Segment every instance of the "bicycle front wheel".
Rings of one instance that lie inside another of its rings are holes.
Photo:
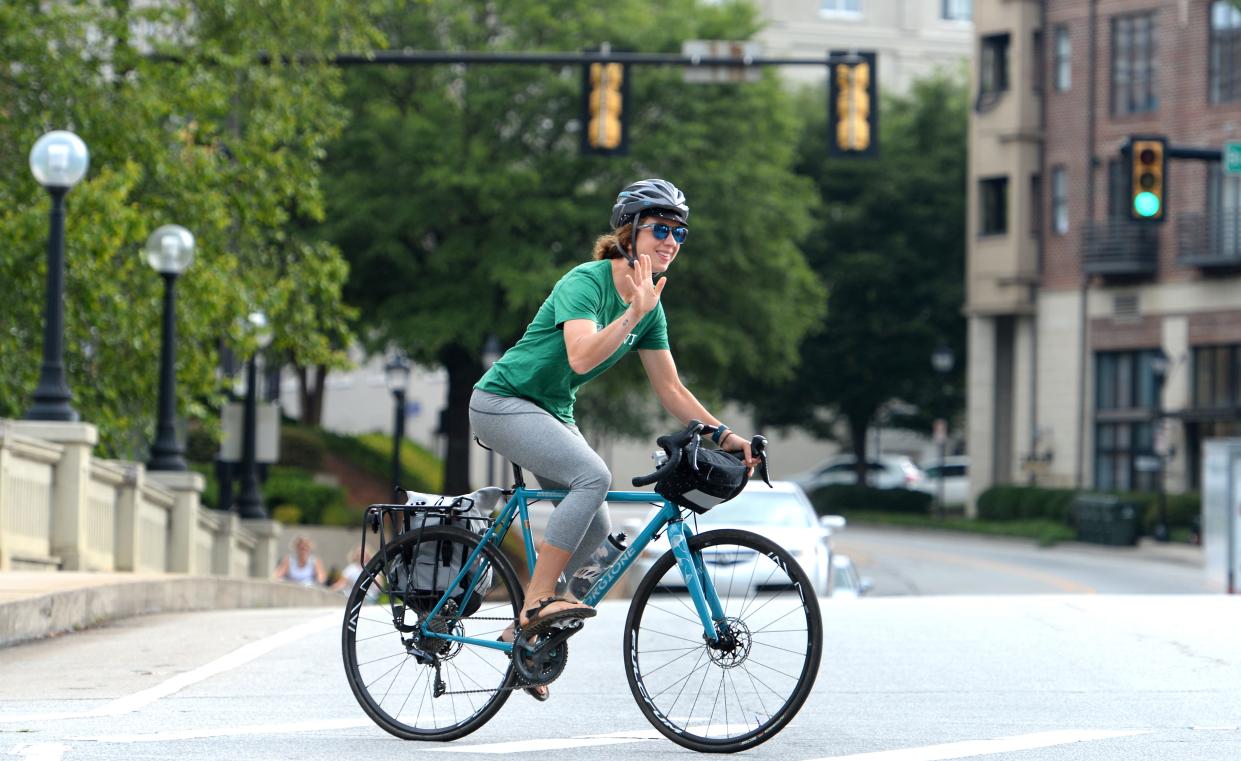
[[[688,546],[697,566],[714,587],[725,613],[723,621],[716,622],[717,641],[709,642],[672,551],[660,557],[640,583],[629,610],[624,639],[627,677],[636,702],[653,726],[678,745],[701,752],[739,752],[769,740],[793,718],[810,694],[822,655],[822,623],[817,599],[809,578],[788,552],[765,537],[746,531],[725,529],[706,532],[691,538]]]
[[[479,536],[456,527],[435,526],[403,534],[368,562],[349,596],[342,635],[343,656],[348,683],[362,708],[383,730],[403,739],[449,741],[464,736],[484,725],[507,700],[514,675],[511,661],[506,651],[423,635],[424,620],[440,597],[415,588],[425,584],[425,572],[408,570],[414,558],[459,559],[457,569],[479,543]],[[494,641],[515,620],[524,594],[510,563],[490,544],[468,568],[466,578],[486,579],[489,584],[480,600],[477,595],[461,596],[464,607],[449,601],[428,624],[433,632]]]

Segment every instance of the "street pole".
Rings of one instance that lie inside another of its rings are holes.
[[[157,437],[151,448],[151,456],[148,466],[149,470],[172,471],[183,471],[187,469],[182,450],[177,440],[175,427],[176,405],[175,378],[175,287],[177,273],[162,273],[165,284],[160,377]]]
[[[65,197],[68,191],[82,179],[89,165],[89,152],[81,139],[68,131],[52,131],[39,138],[30,151],[30,168],[35,178],[48,192],[51,198],[47,260],[43,357],[39,382],[33,396],[33,404],[25,419],[36,420],[75,422],[80,419],[79,413],[71,407],[71,395],[66,378],[63,356],[64,349]]]
[[[260,519],[267,518],[259,488],[256,458],[257,418],[257,396],[256,392],[257,378],[257,353],[247,362],[247,387],[244,405],[242,452],[242,489],[237,501],[237,511],[243,519]]]
[[[391,480],[394,491],[400,487],[401,463],[401,448],[405,430],[405,391],[401,388],[393,391],[395,402],[395,414]]]
[[[45,321],[42,364],[39,383],[33,395],[34,404],[26,415],[26,419],[77,422],[80,414],[70,406],[71,394],[67,383],[63,359],[64,311],[64,240],[66,187],[47,187],[52,203],[49,222],[49,235],[47,248],[48,266],[46,282]]]
[[[939,439],[939,467],[937,475],[938,485],[938,516],[941,520],[945,517],[946,511],[944,490],[946,449],[946,441],[947,423],[945,419],[939,419],[937,422],[937,436]]]

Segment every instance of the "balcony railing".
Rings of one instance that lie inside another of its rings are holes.
[[[1126,219],[1088,223],[1083,229],[1084,271],[1091,275],[1134,277],[1153,276],[1158,270],[1158,231],[1151,226],[1132,222]]]
[[[1177,257],[1180,264],[1206,269],[1241,268],[1241,210],[1219,213],[1186,213],[1179,216],[1176,221],[1178,248]]]

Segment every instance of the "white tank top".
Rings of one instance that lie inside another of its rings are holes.
[[[299,565],[296,554],[289,556],[288,568],[286,574],[286,578],[291,581],[302,585],[313,586],[317,584],[315,568],[315,559],[313,555],[308,556],[307,562],[303,565]]]

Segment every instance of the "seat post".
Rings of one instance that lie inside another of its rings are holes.
[[[524,476],[521,468],[516,464],[510,462],[514,476],[514,483],[516,488],[525,488]]]

